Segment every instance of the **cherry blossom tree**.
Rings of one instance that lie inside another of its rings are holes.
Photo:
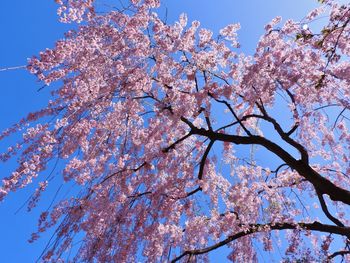
[[[17,158],[18,168],[1,182],[0,201],[8,194],[33,182],[38,185],[29,202],[29,209],[34,207],[49,183],[45,175],[52,167],[60,172],[64,181],[74,185],[76,193],[63,199],[41,214],[37,232],[32,235],[31,242],[50,227],[57,228],[42,256],[42,261],[55,262],[65,259],[67,253],[78,239],[74,261],[99,262],[169,261],[174,262],[207,261],[210,252],[224,246],[230,249],[229,259],[235,262],[258,262],[257,247],[267,252],[280,249],[284,263],[296,260],[329,262],[340,257],[350,262],[350,167],[349,162],[350,140],[348,111],[350,107],[350,5],[343,5],[331,0],[319,1],[321,6],[308,14],[302,22],[287,20],[284,24],[278,16],[267,25],[253,56],[241,54],[237,38],[238,24],[228,25],[216,34],[201,27],[198,21],[188,22],[185,13],[173,24],[166,24],[157,14],[158,0],[132,0],[106,12],[96,12],[93,0],[55,0],[59,5],[58,13],[62,22],[80,24],[77,28],[66,33],[65,39],[57,41],[54,48],[46,50],[29,60],[27,68],[49,89],[51,83],[56,83],[52,89],[52,98],[45,109],[32,113],[0,135],[2,141],[17,133],[23,134],[20,140],[1,155],[2,162]],[[54,167],[55,159],[63,160],[63,167]]]

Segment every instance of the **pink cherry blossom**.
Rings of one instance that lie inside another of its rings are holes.
[[[30,184],[38,184],[29,202],[28,209],[33,208],[39,200],[42,192],[51,187],[50,180],[61,180],[71,190],[40,215],[37,233],[32,234],[31,243],[51,227],[56,228],[54,237],[43,252],[42,261],[47,262],[64,262],[71,247],[77,245],[73,261],[100,262],[135,262],[141,260],[149,262],[194,262],[209,261],[208,253],[226,245],[231,251],[227,258],[235,262],[255,262],[259,260],[258,248],[265,253],[280,252],[283,261],[328,262],[339,257],[349,261],[350,149],[349,121],[350,89],[350,6],[327,0],[302,21],[274,19],[267,25],[253,55],[245,55],[239,49],[238,34],[239,24],[230,24],[217,33],[200,27],[200,21],[189,21],[184,13],[174,24],[166,24],[156,13],[161,2],[154,0],[131,0],[125,8],[98,13],[93,0],[57,0],[61,22],[78,22],[81,26],[71,31],[51,49],[46,49],[28,61],[28,70],[44,83],[50,86],[52,97],[46,108],[28,115],[17,124],[0,134],[0,140],[7,142],[7,138],[18,132],[23,137],[0,155],[0,160],[4,162],[17,157],[17,168],[1,182],[0,201],[9,194]],[[326,16],[319,31],[311,31],[313,23],[321,16]]]

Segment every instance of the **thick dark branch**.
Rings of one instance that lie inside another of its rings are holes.
[[[198,179],[201,180],[203,176],[204,168],[207,157],[214,143],[214,142],[212,139],[209,143],[207,148],[206,149],[205,153],[204,153],[200,163],[199,171],[198,175]]]
[[[252,224],[248,225],[248,229],[245,229],[245,231],[242,231],[230,236],[222,241],[215,244],[201,249],[189,250],[184,252],[180,255],[172,260],[171,262],[175,263],[185,256],[190,256],[204,254],[226,245],[233,241],[245,236],[261,232],[265,232],[268,230],[266,229],[273,230],[300,229],[307,230],[336,234],[350,238],[350,227],[342,227],[330,225],[323,224],[316,221],[312,223],[281,223],[259,224]]]
[[[192,123],[193,122],[191,122],[187,119],[184,117],[179,118],[182,120],[180,121],[182,121],[188,125],[191,129],[192,130],[199,129],[195,127]]]
[[[225,134],[206,130],[202,128],[198,128],[193,125],[190,121],[183,117],[180,119],[187,124],[191,128],[191,132],[194,134],[204,136],[212,141],[216,141],[229,142],[239,145],[261,145],[269,151],[273,153],[284,161],[290,167],[298,172],[300,176],[304,177],[307,180],[315,187],[316,191],[322,194],[328,194],[331,200],[336,201],[340,201],[346,204],[350,205],[350,191],[337,186],[333,183],[327,179],[323,177],[305,162],[302,160],[297,160],[281,147],[273,142],[263,137],[255,135],[249,136],[242,136]]]

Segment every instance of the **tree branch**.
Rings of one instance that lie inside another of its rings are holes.
[[[350,238],[350,227],[342,227],[330,225],[323,224],[316,221],[312,223],[280,223],[258,224],[250,224],[248,228],[243,231],[237,233],[232,235],[225,239],[211,246],[200,249],[189,250],[184,252],[180,255],[172,260],[171,262],[174,263],[178,261],[182,258],[188,255],[189,256],[204,254],[214,250],[228,244],[233,241],[242,237],[256,233],[270,231],[275,230],[298,229],[316,231],[320,232],[331,233],[343,236]]]
[[[207,148],[206,149],[205,153],[204,153],[200,163],[199,173],[198,174],[198,179],[201,180],[203,176],[204,168],[207,157],[214,143],[214,142],[212,139],[209,143]]]
[[[274,118],[270,117],[265,109],[257,104],[260,110],[264,117],[264,119],[272,124],[277,132],[283,140],[295,148],[300,152],[301,156],[301,160],[307,164],[308,164],[309,160],[308,154],[305,148],[300,144],[294,140],[289,137],[289,136],[291,133],[291,131],[287,132],[287,133],[283,131],[282,127],[280,125]],[[293,133],[293,128],[292,131]]]
[[[344,251],[339,251],[335,252],[332,254],[328,256],[328,260],[330,260],[336,257],[337,256],[343,256],[347,254],[350,254],[350,251],[346,250],[342,250]]]
[[[344,224],[339,220],[333,216],[331,214],[328,209],[325,201],[322,194],[321,194],[317,192],[317,195],[321,205],[322,210],[324,213],[328,218],[329,219],[338,226],[343,227],[344,227]]]
[[[192,135],[192,133],[190,132],[184,136],[173,143],[169,146],[163,149],[162,148],[162,152],[166,153],[170,151],[170,150],[175,148],[175,146],[183,141]]]
[[[235,118],[239,124],[243,129],[246,133],[246,134],[250,136],[252,135],[250,131],[245,127],[242,121],[243,120],[240,120],[236,113],[234,111],[232,107],[228,102],[224,100],[220,100],[216,98],[209,92],[208,91],[208,95],[212,98],[219,103],[225,104],[229,110]]]
[[[318,173],[303,160],[297,160],[281,147],[275,143],[263,137],[255,135],[249,136],[244,136],[225,134],[206,130],[202,128],[198,128],[193,125],[190,121],[183,117],[180,119],[187,124],[191,128],[191,132],[195,135],[199,135],[204,136],[208,138],[213,141],[230,142],[239,145],[261,145],[269,151],[273,153],[280,158],[293,169],[297,171],[299,175],[303,177],[311,183],[319,193],[324,194],[328,194],[331,200],[336,201],[340,201],[346,204],[350,205],[350,191],[337,186],[326,178],[323,177]]]

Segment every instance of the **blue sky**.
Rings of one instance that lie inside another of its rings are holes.
[[[172,22],[183,12],[188,13],[189,20],[200,20],[202,26],[211,29],[215,32],[229,23],[241,22],[241,28],[239,35],[239,39],[242,45],[242,51],[246,53],[252,53],[260,36],[263,32],[264,25],[277,15],[287,18],[301,19],[307,12],[317,5],[317,0],[287,0],[283,1],[273,0],[250,0],[244,1],[222,0],[165,0],[164,4],[168,7],[168,21]],[[4,1],[0,1],[0,30],[1,34],[0,49],[0,68],[25,65],[28,58],[42,50],[53,46],[56,39],[63,38],[63,33],[69,29],[72,25],[65,25],[58,22],[56,14],[56,6],[53,0],[37,0],[33,1],[19,0]],[[31,245],[27,242],[32,232],[36,230],[37,217],[41,209],[45,209],[47,204],[44,199],[44,203],[31,213],[27,213],[23,208],[19,213],[15,214],[16,210],[25,202],[31,192],[25,189],[9,196],[6,201],[0,204],[0,262],[34,262],[40,254],[50,235],[45,235],[37,242]],[[23,69],[18,70],[0,71],[0,130],[4,129],[17,121],[31,111],[36,110],[45,105],[49,95],[44,92],[37,92],[41,85],[37,80]],[[0,178],[6,177],[13,167],[13,163],[4,164],[0,163]],[[0,141],[0,152],[6,145]],[[111,2],[118,0],[107,0]],[[219,250],[216,255],[220,254]]]

